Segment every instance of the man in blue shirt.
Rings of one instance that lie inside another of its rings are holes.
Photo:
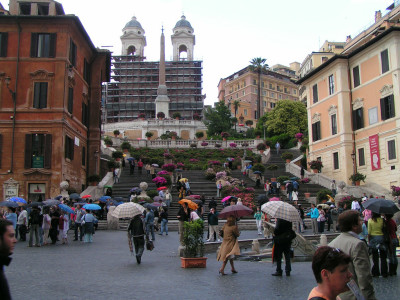
[[[318,229],[317,222],[317,218],[319,217],[319,213],[318,209],[315,204],[311,204],[311,209],[310,214],[312,225],[312,229],[314,234],[317,234]]]
[[[151,233],[152,237],[152,241],[156,240],[155,239],[154,228],[154,213],[151,209],[147,208],[146,211],[145,223],[146,227],[146,237],[149,238],[149,233]]]

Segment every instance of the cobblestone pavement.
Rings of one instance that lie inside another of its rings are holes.
[[[155,248],[152,252],[145,251],[141,265],[137,265],[135,257],[130,255],[125,231],[97,231],[91,244],[70,241],[69,245],[59,245],[36,248],[27,248],[27,242],[18,242],[11,265],[5,270],[14,300],[25,299],[191,299],[253,299],[261,297],[265,299],[306,299],[310,290],[316,285],[312,274],[310,262],[297,262],[292,264],[292,276],[278,278],[270,275],[276,268],[269,262],[257,262],[235,261],[238,274],[230,274],[230,266],[226,268],[227,276],[217,275],[221,263],[216,261],[216,254],[208,254],[207,269],[181,269],[180,259],[177,255],[178,241],[178,232],[170,232],[169,236],[156,235]],[[374,283],[378,299],[396,299],[400,292],[400,276],[387,278],[375,278]],[[241,238],[255,238],[257,233],[244,231]]]

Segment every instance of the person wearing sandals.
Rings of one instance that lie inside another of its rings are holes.
[[[236,269],[235,269],[233,260],[236,255],[240,255],[240,250],[238,242],[238,238],[240,234],[238,228],[236,224],[236,220],[234,216],[228,216],[226,224],[222,227],[223,237],[223,241],[219,250],[217,258],[218,261],[223,261],[223,263],[220,270],[219,269],[219,274],[226,275],[224,272],[225,267],[228,261],[230,262],[231,268],[232,273],[237,273]]]

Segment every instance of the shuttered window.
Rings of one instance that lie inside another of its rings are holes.
[[[386,97],[381,99],[380,98],[381,117],[381,119],[382,121],[395,117],[395,110],[394,103],[394,99],[393,95],[390,95]]]
[[[353,130],[357,130],[363,128],[364,126],[363,113],[363,109],[362,107],[355,110],[353,110]]]
[[[31,36],[31,57],[42,58],[53,58],[55,57],[56,49],[56,34],[54,33],[32,33]]]
[[[317,141],[321,139],[321,134],[320,121],[313,123],[312,126],[312,133],[313,141]]]
[[[318,101],[318,88],[317,84],[315,84],[312,89],[313,89],[313,103],[317,103]]]
[[[8,33],[2,32],[0,32],[0,57],[7,57],[7,53],[8,39]]]
[[[389,69],[389,62],[388,51],[386,48],[385,50],[381,52],[381,62],[382,74],[387,72]]]
[[[65,158],[70,159],[72,161],[74,158],[74,140],[71,138],[67,136],[65,138]]]
[[[49,169],[51,168],[52,152],[52,134],[25,134],[25,169],[32,168],[44,168]]]
[[[48,87],[48,83],[46,82],[35,82],[34,85],[34,91],[33,108],[41,109],[47,107],[47,101]]]

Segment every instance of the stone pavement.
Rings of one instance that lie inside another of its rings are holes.
[[[152,252],[145,250],[141,265],[137,265],[135,257],[130,255],[126,232],[122,231],[99,231],[94,235],[93,244],[87,244],[71,241],[69,245],[62,245],[28,248],[26,242],[17,242],[11,265],[5,270],[14,300],[31,299],[197,299],[254,299],[258,298],[271,299],[306,299],[310,290],[316,285],[312,274],[310,262],[297,262],[292,264],[292,276],[278,278],[270,275],[276,268],[269,262],[236,261],[235,264],[238,274],[230,274],[230,266],[226,268],[227,277],[218,275],[221,263],[216,261],[216,254],[208,254],[207,269],[181,269],[180,259],[177,255],[178,241],[178,232],[170,232],[169,236],[156,235],[155,248]],[[400,276],[387,278],[373,278],[378,299],[396,299],[400,292]],[[258,235],[253,231],[244,231],[240,238],[254,238]]]

